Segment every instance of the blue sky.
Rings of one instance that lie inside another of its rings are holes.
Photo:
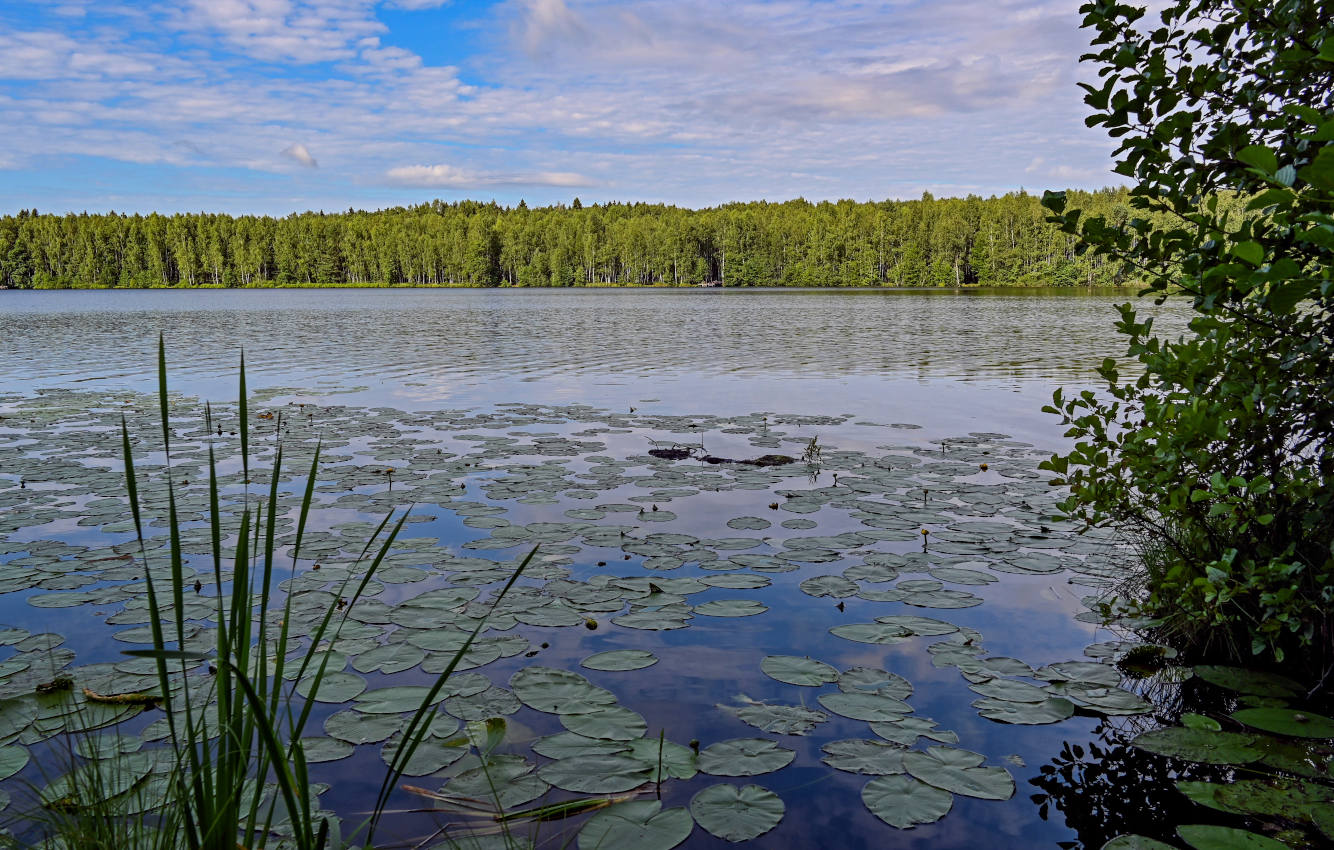
[[[210,211],[281,215],[307,209],[376,208],[443,198],[544,204],[562,201],[658,201],[696,207],[741,200],[902,198],[1111,185],[1109,141],[1083,124],[1078,57],[1087,47],[1074,0],[468,0],[2,0],[0,15],[0,211]]]

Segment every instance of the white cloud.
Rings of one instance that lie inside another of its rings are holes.
[[[338,196],[435,188],[458,191],[536,187],[527,198],[568,187],[596,187],[604,198],[658,200],[698,205],[748,198],[916,197],[928,185],[938,194],[1002,191],[1043,180],[1102,185],[1111,144],[1083,126],[1076,57],[1086,49],[1072,0],[735,0],[513,0],[443,36],[470,39],[454,66],[404,48],[376,17],[377,0],[184,0],[112,13],[110,5],[88,5],[91,24],[48,22],[48,31],[0,30],[0,124],[6,127],[6,155],[24,163],[70,155],[282,174],[284,199],[304,194],[346,208]],[[198,174],[200,192],[231,194],[249,178]],[[396,8],[427,9],[435,0],[394,0]],[[318,177],[309,145],[320,151]]]
[[[318,168],[318,163],[304,144],[295,143],[290,145],[281,151],[282,155],[304,166],[311,168]]]
[[[502,186],[590,187],[597,185],[597,181],[580,174],[569,172],[499,173],[477,172],[445,164],[403,166],[391,168],[385,173],[389,180],[402,185],[433,188],[480,188]]]

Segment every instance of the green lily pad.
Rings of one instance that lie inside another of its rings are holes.
[[[484,691],[464,696],[452,697],[444,701],[443,708],[450,714],[462,720],[481,720],[513,714],[520,709],[520,702],[509,690],[493,686]]]
[[[0,780],[6,779],[16,774],[26,766],[31,758],[27,749],[17,744],[11,744],[0,748]]]
[[[773,829],[783,819],[785,807],[781,799],[771,791],[757,785],[736,786],[728,784],[718,784],[704,789],[693,796],[690,803],[690,811],[699,825],[716,837],[735,843],[751,840]]]
[[[872,813],[886,823],[901,829],[908,829],[918,825],[932,823],[948,814],[953,802],[953,796],[949,793],[904,775],[880,776],[870,781],[863,789],[861,795],[863,802]]]
[[[781,682],[802,686],[818,686],[838,679],[839,673],[837,669],[825,663],[806,657],[771,655],[764,658],[761,663],[761,669],[767,676]]]
[[[712,600],[694,607],[694,614],[717,617],[746,617],[764,613],[769,608],[758,601],[741,599],[732,599],[730,600]]]
[[[365,714],[395,714],[417,710],[429,694],[429,689],[422,686],[392,686],[363,692],[355,703],[353,708]],[[444,698],[444,693],[437,694],[437,701]]]
[[[592,755],[611,755],[630,752],[630,744],[626,742],[592,739],[568,731],[537,739],[531,746],[534,752],[557,760]]]
[[[904,716],[893,720],[870,723],[870,728],[873,733],[886,740],[908,747],[913,746],[920,737],[948,744],[958,743],[958,735],[954,731],[939,728],[936,722],[927,718]]]
[[[858,720],[873,721],[888,721],[911,713],[912,709],[907,703],[895,698],[873,693],[858,693],[834,692],[819,695],[818,700],[823,707],[836,714]]]
[[[579,832],[578,843],[579,850],[606,850],[610,848],[635,848],[639,850],[669,850],[685,841],[693,829],[694,823],[690,814],[684,807],[661,810],[661,802],[655,801],[634,801],[619,803],[601,811],[591,817]]]
[[[549,784],[567,791],[592,794],[617,793],[627,791],[649,781],[651,769],[642,761],[627,754],[614,754],[568,757],[542,766],[538,771],[539,776]]]
[[[1334,719],[1307,711],[1299,711],[1287,708],[1247,708],[1233,713],[1232,718],[1250,727],[1290,737],[1319,738],[1323,739],[1334,738]]]
[[[650,652],[643,650],[635,650],[615,650],[598,653],[589,656],[581,661],[581,666],[590,669],[602,671],[629,671],[643,669],[658,663],[658,658]]]
[[[1287,850],[1287,845],[1269,837],[1229,827],[1210,825],[1182,825],[1177,828],[1178,835],[1194,850]]]
[[[646,720],[639,714],[622,706],[612,705],[594,711],[571,714],[561,714],[560,721],[569,731],[590,738],[619,741],[631,741],[642,737],[647,730]]]
[[[718,742],[702,750],[699,755],[698,765],[700,772],[720,776],[752,776],[776,771],[790,764],[796,756],[795,752],[767,739],[743,738]]]
[[[852,693],[872,693],[904,700],[913,694],[913,687],[911,683],[899,675],[875,668],[865,667],[855,667],[840,673],[837,683],[841,691]]]
[[[297,693],[308,699],[313,699],[318,702],[339,704],[353,700],[366,690],[366,681],[356,674],[344,672],[327,673],[321,678],[309,676],[299,682],[296,687]]]
[[[907,772],[918,779],[940,789],[982,799],[1009,800],[1015,792],[1014,780],[1005,768],[981,766],[984,756],[970,751],[941,746],[931,746],[924,752],[908,752],[903,755],[903,765]]]
[[[1068,700],[1060,697],[1052,697],[1039,703],[1019,702],[991,698],[974,701],[971,705],[979,710],[979,715],[988,719],[999,722],[1018,725],[1043,725],[1060,722],[1073,715],[1075,708],[1074,704]]]
[[[560,669],[535,666],[522,669],[514,674],[510,680],[511,689],[525,705],[543,712],[561,714],[583,713],[597,710],[616,704],[616,697],[611,692],[596,686],[579,674]]]
[[[301,739],[302,748],[306,761],[312,763],[318,763],[338,761],[351,755],[355,749],[350,743],[331,737],[307,737]]]
[[[1264,753],[1255,745],[1255,737],[1243,734],[1177,727],[1168,727],[1143,733],[1131,741],[1132,745],[1148,751],[1194,762],[1214,764],[1245,764],[1259,760]]]
[[[649,765],[652,772],[649,780],[657,783],[669,777],[686,780],[693,778],[698,772],[696,765],[698,755],[691,749],[673,742],[654,738],[640,738],[629,742],[630,755]],[[659,764],[663,775],[659,776]]]
[[[737,715],[742,721],[763,731],[792,735],[804,735],[818,724],[829,720],[828,715],[798,706],[768,705],[748,705],[738,710]]]
[[[799,588],[806,594],[815,597],[847,598],[856,595],[860,589],[858,585],[841,576],[835,575],[825,575],[806,579],[800,583]]]
[[[744,516],[732,519],[727,522],[727,527],[737,530],[762,530],[771,527],[771,522],[762,518],[751,516]]]
[[[858,623],[832,627],[828,630],[836,636],[849,640],[861,643],[887,645],[892,645],[904,642],[911,637],[912,633],[897,625],[876,623]]]
[[[1116,837],[1102,845],[1101,850],[1176,850],[1172,846],[1151,838],[1139,835],[1125,834]]]
[[[1275,673],[1249,670],[1241,668],[1215,665],[1199,665],[1194,668],[1195,675],[1203,680],[1224,688],[1242,693],[1263,696],[1297,697],[1304,693],[1304,688],[1293,680]]]
[[[406,721],[395,714],[364,714],[351,710],[345,710],[333,714],[325,720],[324,727],[326,734],[354,745],[383,742],[401,729]]]
[[[825,755],[822,759],[823,763],[840,770],[865,775],[888,775],[904,773],[902,758],[907,750],[902,746],[888,742],[864,739],[851,739],[831,742],[821,747]]]
[[[1013,702],[1032,703],[1040,703],[1046,701],[1051,695],[1046,689],[1012,679],[994,678],[970,685],[970,689],[985,697]]]

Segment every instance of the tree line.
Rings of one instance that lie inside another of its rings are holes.
[[[929,193],[914,201],[737,203],[699,210],[645,203],[565,204],[536,208],[470,201],[430,203],[375,211],[307,212],[281,218],[214,214],[42,214],[30,209],[0,219],[0,285],[12,288],[95,287],[208,287],[365,285],[488,286],[693,285],[715,281],[727,286],[1041,286],[1116,285],[1124,282],[1120,265],[1079,249],[1079,240],[1048,223],[1038,198],[1021,191],[997,197],[933,198]],[[1115,223],[1132,217],[1125,189],[1069,193],[1070,204]]]

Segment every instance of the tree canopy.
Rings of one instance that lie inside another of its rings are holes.
[[[1189,333],[1178,340],[1159,339],[1131,305],[1122,306],[1120,328],[1143,371],[1124,380],[1111,360],[1102,366],[1108,392],[1054,400],[1078,445],[1048,464],[1074,490],[1066,508],[1090,521],[1121,523],[1136,532],[1146,557],[1147,608],[1175,633],[1203,650],[1308,664],[1326,682],[1334,656],[1334,337],[1334,3],[1317,0],[1175,0],[1156,16],[1124,4],[1099,0],[1082,6],[1100,79],[1085,86],[1093,124],[1118,140],[1116,171],[1135,181],[1128,199],[1136,214],[1118,223],[1058,192],[1043,199],[1061,229],[1146,282],[1157,298],[1188,298],[1195,309]]]
[[[729,286],[806,286],[1115,285],[1123,282],[1121,267],[1100,256],[1077,254],[1077,239],[1048,224],[1038,198],[1018,191],[1001,197],[924,198],[916,201],[740,203],[700,210],[649,204],[575,204],[540,208],[472,202],[436,202],[373,212],[306,213],[280,218],[208,214],[158,215],[53,215],[27,211],[0,219],[0,285],[19,288],[75,286],[114,287],[304,285],[435,285],[482,286],[693,285],[713,280]],[[1123,189],[1073,195],[1111,221],[1123,221],[1131,212]]]

